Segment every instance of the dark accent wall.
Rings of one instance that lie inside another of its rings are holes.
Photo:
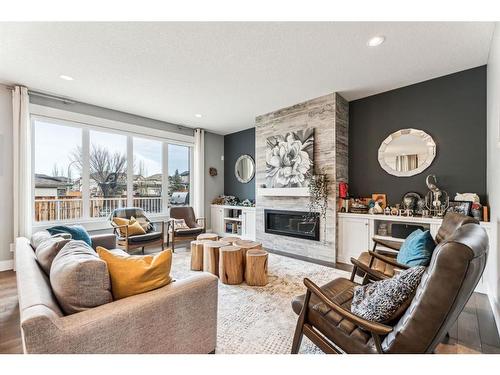
[[[237,197],[241,200],[248,199],[255,200],[255,177],[247,184],[240,183],[236,178],[234,172],[235,163],[239,156],[246,154],[250,155],[255,160],[255,128],[250,128],[245,130],[230,134],[224,136],[224,169],[225,173],[224,178],[224,195],[233,195]]]
[[[352,196],[371,196],[371,193],[386,193],[389,204],[399,203],[406,192],[415,191],[424,194],[428,191],[425,182],[426,175],[435,174],[438,179],[438,186],[448,191],[452,200],[457,192],[473,192],[479,194],[482,204],[486,202],[486,66],[482,66],[350,102],[349,109],[349,191]],[[398,177],[390,175],[381,168],[377,159],[379,146],[388,135],[402,128],[414,128],[423,130],[432,136],[437,145],[437,154],[431,166],[420,174],[409,177]]]

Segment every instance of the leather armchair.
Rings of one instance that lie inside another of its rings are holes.
[[[168,233],[167,242],[167,246],[171,245],[172,251],[174,251],[176,242],[191,240],[194,240],[200,234],[205,232],[205,217],[196,218],[193,208],[188,206],[184,207],[170,207],[170,219],[167,227]],[[183,219],[189,228],[175,228],[174,222],[176,220]]]
[[[397,270],[403,270],[409,268],[408,266],[398,263],[396,259],[402,243],[400,242],[373,238],[374,245],[372,250],[362,252],[358,258],[351,258],[350,260],[354,267],[351,276],[350,280],[354,281],[356,275],[363,277],[364,281],[373,280],[380,280],[386,278],[393,277]],[[474,218],[457,213],[449,212],[444,217],[435,239],[437,245],[448,237],[453,234],[455,230],[463,225],[470,223],[479,223]],[[389,249],[393,251],[380,250],[380,246]]]
[[[354,288],[360,284],[345,278],[338,278],[320,287],[305,278],[306,294],[295,298],[292,303],[293,311],[299,315],[292,348],[292,353],[298,352],[303,335],[305,335],[326,353],[363,353],[367,354],[386,353],[432,353],[445,336],[458,317],[474,290],[483,273],[486,263],[488,248],[488,237],[484,229],[477,224],[469,223],[458,227],[450,236],[447,231],[440,239],[439,243],[433,253],[430,264],[424,274],[409,307],[400,318],[385,325],[365,320],[350,312]]]
[[[143,254],[145,247],[154,246],[159,246],[163,251],[164,247],[164,222],[162,221],[154,223],[149,220],[141,208],[133,207],[126,208],[120,208],[113,211],[110,217],[110,222],[113,228],[114,233],[117,237],[117,245],[127,252],[141,247]],[[112,219],[116,217],[121,218],[130,219],[132,216],[147,227],[146,233],[138,235],[128,235],[128,227],[125,225],[120,226],[115,224]]]

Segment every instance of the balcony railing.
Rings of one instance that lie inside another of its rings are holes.
[[[80,198],[71,198],[45,199],[35,198],[35,207],[34,218],[36,222],[66,220],[72,220],[82,218],[83,214],[83,200]],[[90,198],[90,217],[95,218],[101,218],[109,216],[115,208],[127,207],[127,198]],[[139,207],[148,213],[162,213],[162,197],[133,197],[133,203],[134,207]]]

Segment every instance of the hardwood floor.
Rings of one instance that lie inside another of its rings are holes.
[[[437,348],[436,352],[441,354],[492,353],[500,354],[500,340],[490,305],[487,296],[483,294],[474,293],[449,333],[449,337]],[[0,353],[7,354],[22,353],[22,347],[19,323],[19,314],[15,274],[13,271],[0,272]]]

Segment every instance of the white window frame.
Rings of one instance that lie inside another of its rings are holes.
[[[123,135],[127,137],[127,205],[133,205],[133,137],[153,140],[162,142],[162,205],[164,212],[155,214],[147,214],[153,220],[165,220],[169,218],[168,195],[168,145],[173,144],[189,147],[190,187],[189,195],[191,200],[193,187],[192,178],[192,164],[194,148],[194,136],[190,136],[153,128],[146,127],[129,123],[101,118],[34,104],[30,104],[30,121],[33,130],[36,121],[44,121],[58,125],[78,128],[82,130],[82,151],[84,158],[82,174],[82,202],[83,208],[82,217],[78,219],[35,222],[34,209],[35,188],[34,179],[35,173],[34,164],[35,131],[32,132],[32,164],[33,168],[32,175],[32,223],[34,231],[44,229],[62,222],[70,224],[81,224],[88,230],[109,229],[108,219],[104,217],[90,217],[90,184],[89,167],[90,131],[92,130]]]

